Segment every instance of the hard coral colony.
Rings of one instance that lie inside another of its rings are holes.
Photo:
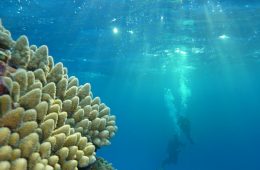
[[[16,41],[12,40],[10,32],[3,27],[0,22],[0,87],[0,167],[1,170],[69,170],[76,170],[82,167],[90,167],[96,160],[96,148],[111,144],[109,140],[115,135],[117,128],[115,124],[115,116],[110,114],[110,108],[100,101],[99,97],[93,97],[89,83],[79,86],[79,81],[75,76],[68,77],[67,70],[61,62],[54,65],[53,57],[49,56],[47,46],[42,46],[38,48],[34,45],[29,46],[28,40],[26,36],[22,36]]]

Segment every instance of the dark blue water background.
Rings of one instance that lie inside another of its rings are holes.
[[[52,0],[45,1],[35,0],[0,0],[0,16],[4,24],[12,33],[14,40],[23,34],[28,36],[31,44],[41,45],[46,44],[49,48],[49,54],[54,57],[55,62],[63,62],[69,71],[69,75],[74,75],[78,77],[81,84],[87,82],[91,83],[94,96],[98,96],[112,109],[112,113],[116,115],[119,131],[112,141],[112,145],[98,150],[97,155],[103,156],[119,170],[158,170],[162,161],[166,158],[168,141],[174,132],[171,112],[165,103],[165,90],[170,90],[175,99],[173,106],[188,117],[192,124],[192,134],[195,144],[191,145],[187,141],[185,147],[180,154],[178,163],[174,165],[167,165],[165,170],[260,170],[260,146],[260,12],[260,3],[256,0],[244,1],[240,0],[226,1],[193,1],[156,0]]]

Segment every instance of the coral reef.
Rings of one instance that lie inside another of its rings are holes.
[[[92,164],[88,166],[90,167],[78,169],[81,170],[117,170],[113,168],[112,164],[107,162],[107,161],[100,157]]]
[[[67,74],[67,70],[62,63],[54,64],[53,57],[49,56],[47,46],[36,47],[35,45],[30,45],[26,36],[22,36],[16,41],[13,40],[10,32],[3,27],[0,22],[0,59],[3,66],[4,64],[4,72],[1,76],[2,84],[6,91],[0,90],[0,164],[1,170],[25,170],[29,169],[42,170],[76,170],[80,167],[88,167],[96,161],[96,149],[110,144],[110,139],[114,136],[117,129],[115,122],[115,116],[110,114],[110,108],[100,101],[100,97],[93,97],[90,84],[79,85],[78,79],[74,76],[70,77]]]

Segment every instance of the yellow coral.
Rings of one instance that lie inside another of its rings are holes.
[[[114,135],[117,130],[115,123],[115,117],[110,115],[110,109],[103,103],[99,97],[93,98],[90,83],[80,86],[77,77],[68,77],[67,70],[61,62],[55,65],[52,57],[48,55],[48,50],[47,46],[42,46],[38,48],[34,45],[29,46],[29,42],[26,36],[21,36],[15,43],[11,37],[11,33],[0,25],[0,43],[9,49],[12,45],[10,63],[18,69],[14,72],[2,77],[11,94],[0,95],[0,106],[1,110],[0,117],[0,166],[2,169],[27,170],[39,169],[70,170],[75,170],[79,167],[88,166],[96,161],[95,151],[97,147],[110,144],[109,140]]]

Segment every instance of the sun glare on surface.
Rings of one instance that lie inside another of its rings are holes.
[[[114,26],[113,31],[114,34],[118,34],[119,31],[117,27],[115,27]]]

